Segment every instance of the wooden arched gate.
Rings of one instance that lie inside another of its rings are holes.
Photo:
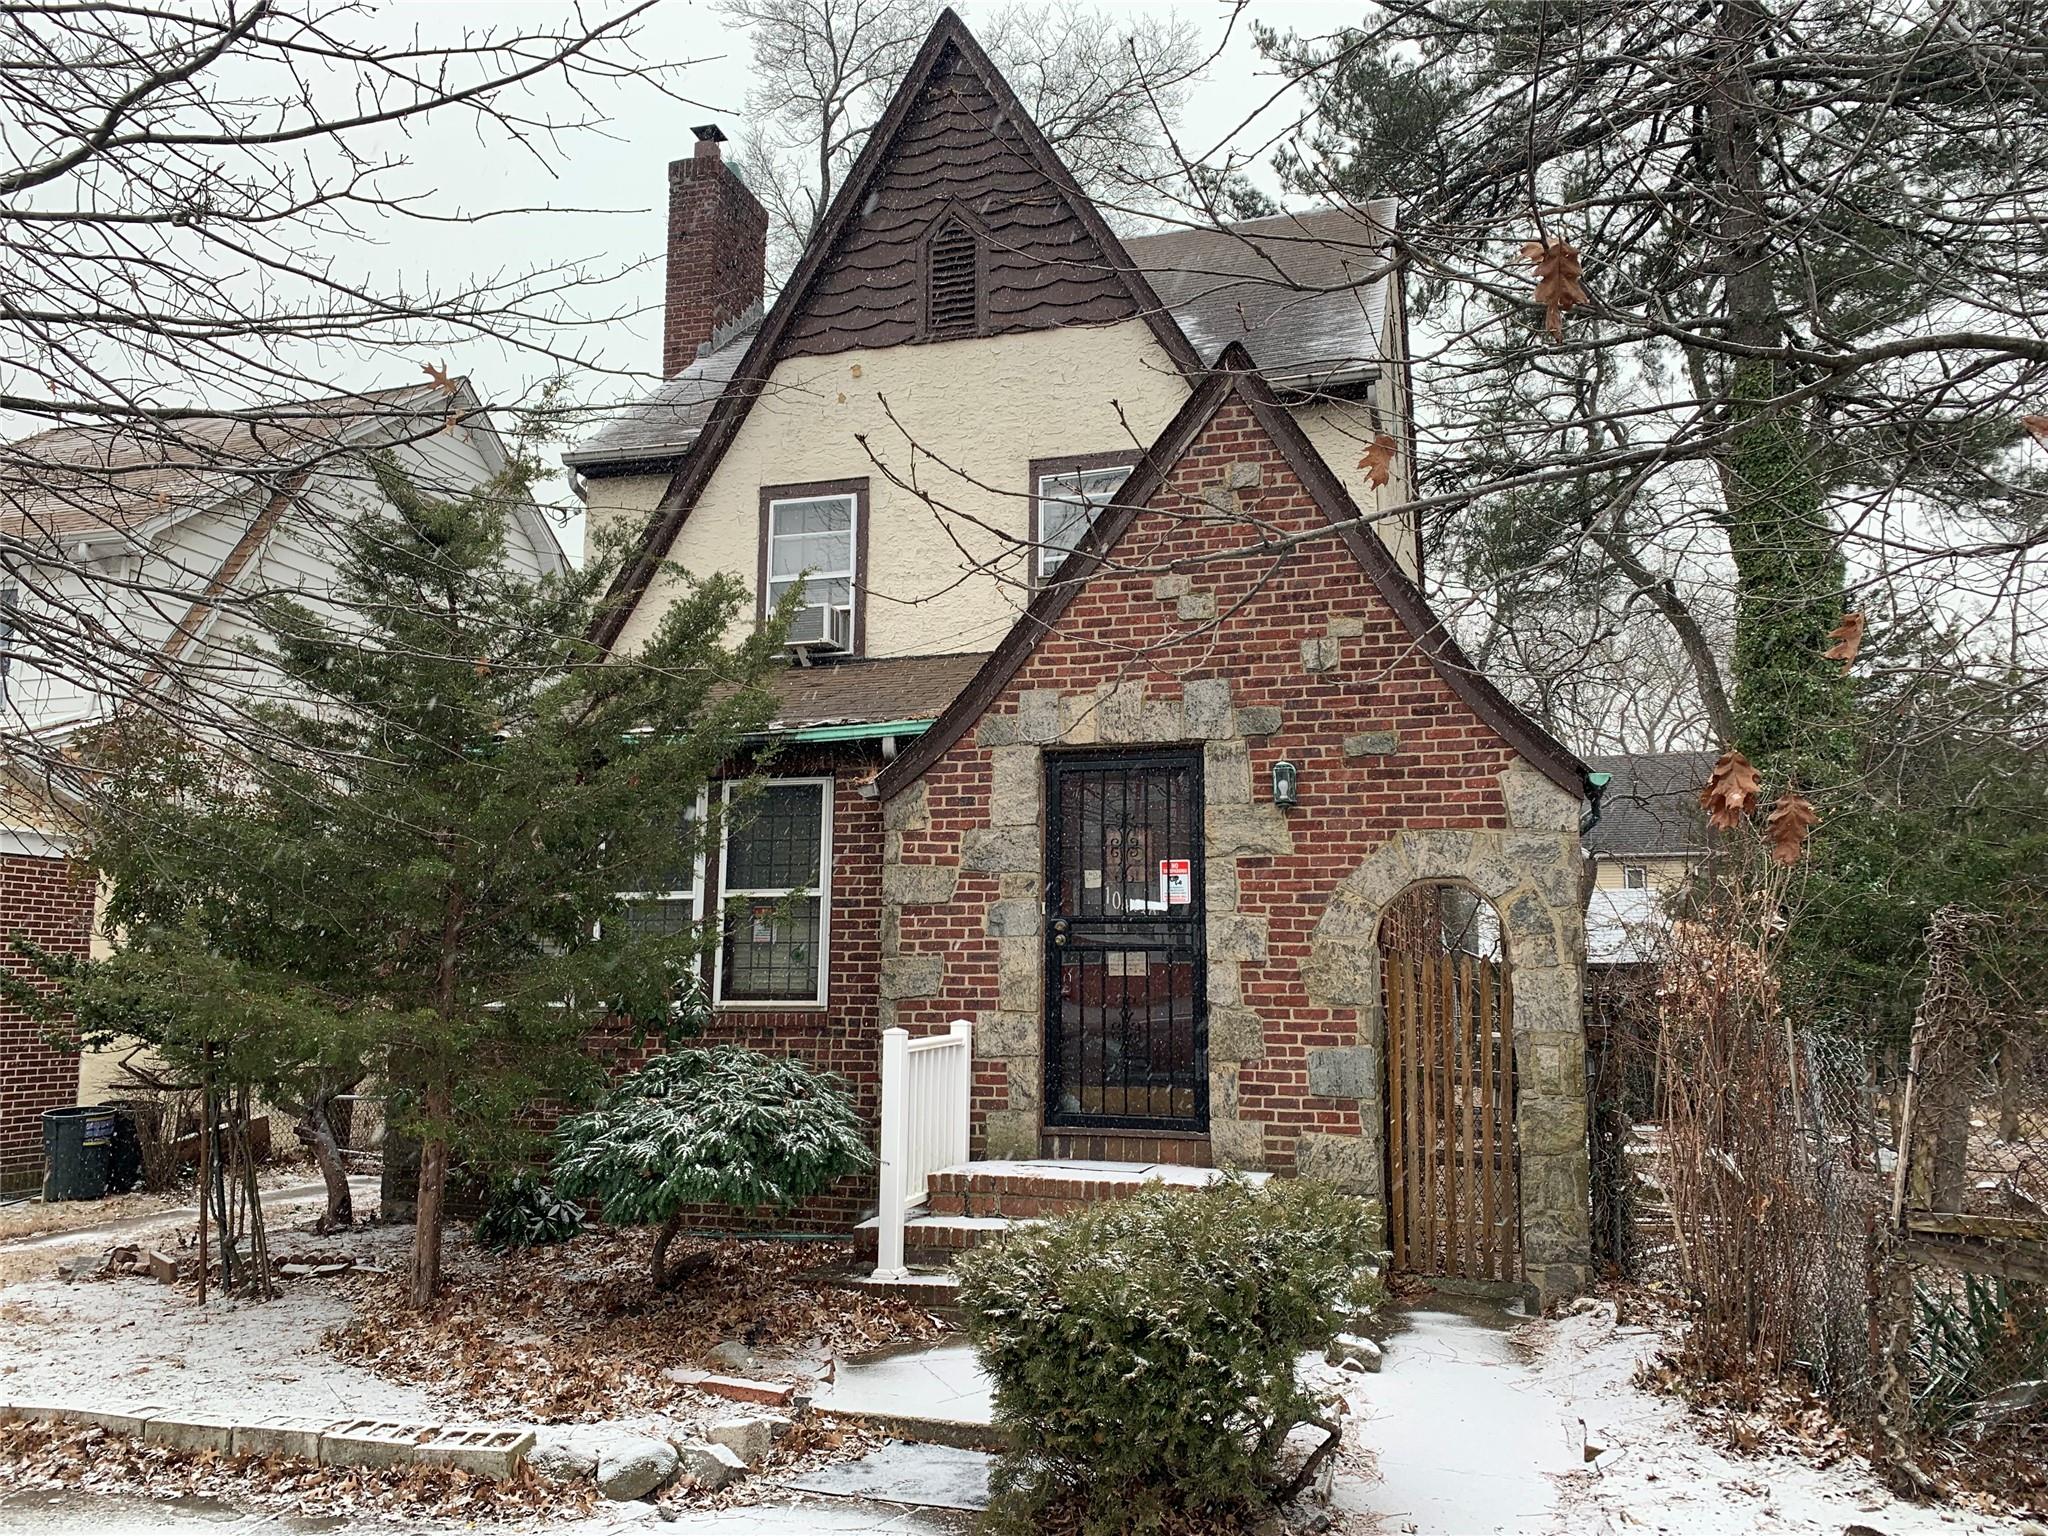
[[[1456,886],[1415,887],[1390,911],[1382,929],[1382,994],[1385,1025],[1385,1089],[1390,1241],[1395,1268],[1421,1274],[1513,1282],[1522,1277],[1511,984],[1499,947],[1499,922],[1489,906]]]

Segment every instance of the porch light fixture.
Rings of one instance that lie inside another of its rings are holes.
[[[1297,803],[1297,790],[1298,770],[1295,764],[1284,759],[1275,762],[1272,769],[1272,793],[1274,806],[1284,809],[1296,807]]]

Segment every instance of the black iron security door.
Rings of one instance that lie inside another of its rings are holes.
[[[1047,760],[1050,823],[1046,947],[1046,1119],[1048,1126],[1193,1131],[1208,1129],[1201,758],[1191,753],[1121,756],[1055,756]]]

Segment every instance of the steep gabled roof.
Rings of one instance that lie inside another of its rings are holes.
[[[939,18],[834,198],[806,251],[715,403],[649,523],[639,548],[612,584],[610,606],[592,636],[607,647],[616,641],[702,491],[746,419],[778,360],[794,351],[820,351],[813,323],[821,297],[828,307],[854,303],[858,287],[828,291],[825,278],[856,269],[858,262],[840,265],[850,239],[872,210],[898,229],[909,212],[878,197],[880,178],[893,167],[930,91],[948,80],[971,79],[992,105],[993,119],[981,125],[985,138],[1000,139],[1004,156],[1018,157],[1037,177],[1034,214],[1070,220],[1085,234],[1095,294],[1115,293],[1114,313],[1141,317],[1178,368],[1191,375],[1201,370],[1201,360],[1091,201],[1079,188],[1002,76],[950,7]],[[946,150],[919,143],[916,175],[931,173],[944,161]],[[1005,162],[1002,184],[1014,195],[1016,172]],[[893,332],[883,330],[855,344],[885,344]],[[1020,264],[1016,279],[1025,283],[1030,276]]]
[[[1363,525],[1360,509],[1240,347],[1232,344],[1133,469],[1130,476],[1081,541],[930,730],[878,775],[877,790],[886,800],[916,780],[968,732],[999,695],[1091,577],[1101,573],[1116,543],[1166,482],[1173,469],[1217,411],[1233,399],[1247,406],[1378,592],[1449,687],[1525,759],[1566,790],[1583,797],[1588,791],[1585,765],[1503,696],[1466,657],[1382,542]]]
[[[1709,848],[1709,828],[1700,798],[1718,754],[1710,750],[1588,757],[1589,767],[1612,776],[1601,797],[1601,817],[1584,839],[1588,853],[1607,856],[1700,854]]]

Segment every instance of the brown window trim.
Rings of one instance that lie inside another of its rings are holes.
[[[756,624],[765,623],[771,503],[776,501],[849,494],[856,498],[855,521],[852,638],[850,656],[865,656],[865,624],[868,569],[870,482],[867,477],[760,487],[757,551]]]
[[[1118,467],[1134,469],[1141,452],[1134,447],[1127,450],[1081,455],[1071,455],[1031,460],[1028,467],[1029,519],[1027,562],[1030,586],[1036,588],[1043,579],[1040,566],[1040,487],[1043,477],[1053,474]]]

